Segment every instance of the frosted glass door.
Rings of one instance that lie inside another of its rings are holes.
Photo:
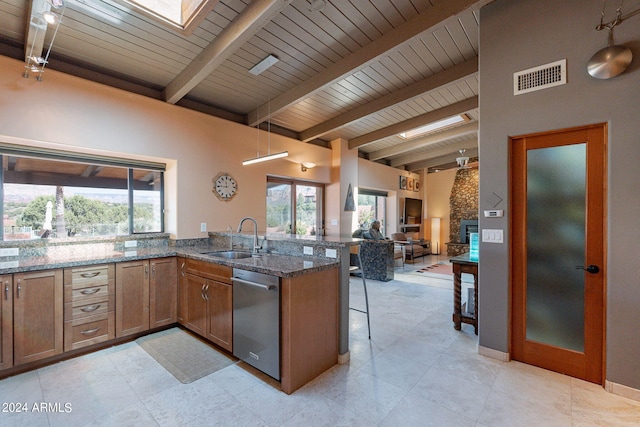
[[[586,143],[527,150],[527,209],[526,232],[527,245],[526,266],[526,339],[579,352],[584,352],[584,331],[585,285],[584,272],[575,267],[584,264],[585,258],[586,200]]]

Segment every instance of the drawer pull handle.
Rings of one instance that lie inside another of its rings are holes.
[[[99,292],[100,288],[94,288],[92,289],[86,289],[81,291],[80,293],[84,295],[91,295],[96,293]]]
[[[8,300],[9,296],[9,283],[7,280],[5,283],[5,300]]]
[[[83,331],[79,332],[82,334],[85,335],[90,335],[95,333],[101,329],[100,327],[95,327],[97,328],[90,329]]]
[[[92,312],[100,308],[101,304],[95,304],[97,305],[93,305],[84,307],[81,308],[81,311],[86,312]]]
[[[98,271],[97,272],[85,273],[81,273],[81,277],[86,278],[92,278],[97,276],[101,273]]]

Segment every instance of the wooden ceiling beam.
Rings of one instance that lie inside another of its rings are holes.
[[[426,125],[437,121],[468,112],[474,109],[478,108],[478,97],[476,96],[450,105],[412,118],[374,131],[351,139],[349,140],[348,145],[349,149],[357,148],[400,133]]]
[[[410,151],[440,142],[458,137],[477,133],[478,129],[478,122],[474,122],[465,125],[459,126],[440,132],[436,133],[391,147],[369,153],[369,160],[373,161],[388,157],[397,156]]]
[[[401,89],[394,91],[387,95],[365,104],[312,127],[301,132],[299,138],[302,142],[307,142],[368,116],[400,103],[405,102],[432,91],[436,90],[441,87],[475,75],[478,71],[478,59],[477,57],[447,69]]]
[[[253,0],[190,64],[179,74],[175,77],[163,91],[163,98],[167,103],[175,104],[225,61],[278,14],[283,9],[293,0]]]
[[[456,163],[456,158],[461,156],[460,153],[453,153],[448,155],[426,159],[422,161],[417,162],[413,162],[406,165],[405,169],[411,171],[416,171],[422,169],[428,169],[433,167],[447,165],[447,164]],[[465,151],[464,155],[471,158],[478,157],[479,153],[478,148],[472,148]]]
[[[413,164],[425,161],[432,158],[440,158],[444,156],[451,157],[453,154],[456,157],[460,156],[459,150],[465,149],[465,156],[472,150],[477,150],[478,146],[478,139],[475,138],[470,139],[450,144],[444,147],[437,148],[420,153],[407,154],[397,157],[391,159],[389,166],[394,167],[400,167],[400,166]]]
[[[446,0],[438,3],[431,8],[369,43],[369,44],[332,64],[319,73],[248,113],[246,122],[248,126],[253,126],[266,120],[292,105],[296,104],[322,90],[328,86],[341,80],[377,60],[380,56],[393,49],[397,49],[402,44],[439,25],[443,25],[443,21],[473,6],[478,4],[477,0]]]

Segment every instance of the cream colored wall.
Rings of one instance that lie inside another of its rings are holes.
[[[387,221],[385,235],[389,236],[393,233],[400,231],[400,220],[401,216],[399,198],[411,197],[412,198],[424,199],[425,187],[421,174],[412,173],[383,165],[360,158],[358,160],[358,186],[369,189],[388,191],[387,206]],[[418,192],[399,189],[399,177],[402,175],[421,181],[421,188]],[[420,236],[423,237],[424,229],[424,224]],[[426,216],[423,211],[423,217]]]
[[[331,150],[273,134],[270,138],[270,152],[289,150],[289,158],[247,166],[241,166],[242,160],[256,156],[258,149],[256,129],[92,82],[50,70],[45,73],[42,82],[22,77],[23,63],[0,55],[0,141],[50,147],[67,150],[98,153],[137,159],[146,159],[166,162],[166,231],[176,238],[206,237],[206,233],[200,232],[200,223],[206,222],[208,231],[223,230],[230,225],[235,228],[244,215],[255,216],[262,231],[266,224],[266,174],[330,183],[331,178]],[[213,178],[220,171],[228,172],[239,181],[238,195],[229,202],[219,201],[211,192]],[[260,154],[267,153],[267,133],[260,132]],[[300,161],[310,161],[318,164],[316,168],[301,173]]]
[[[451,169],[426,175],[425,185],[427,205],[427,227],[426,234],[430,240],[434,240],[431,235],[430,224],[430,219],[436,217],[441,218],[440,235],[440,253],[446,254],[447,249],[445,243],[449,241],[450,213],[450,197],[457,169]]]

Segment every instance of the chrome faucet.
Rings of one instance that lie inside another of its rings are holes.
[[[254,228],[254,238],[252,252],[253,255],[257,255],[258,251],[261,248],[258,244],[257,226],[257,222],[254,218],[250,217],[245,217],[240,221],[237,232],[240,233],[242,229],[243,224],[245,220],[249,220],[253,222]]]

